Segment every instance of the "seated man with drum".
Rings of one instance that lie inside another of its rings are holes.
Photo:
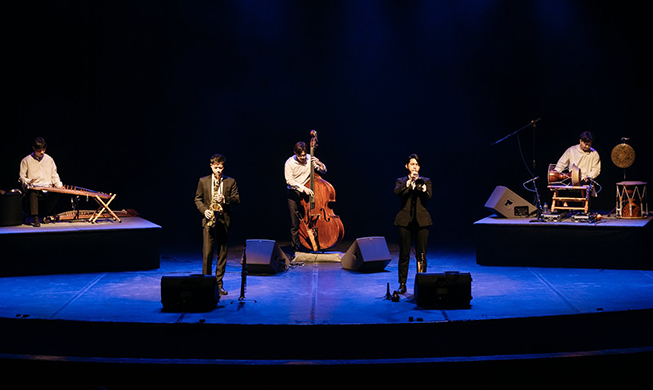
[[[555,171],[561,173],[567,170],[571,171],[576,166],[580,172],[580,184],[589,184],[592,180],[597,178],[601,171],[601,161],[598,152],[592,147],[593,139],[593,135],[590,131],[585,131],[580,134],[580,139],[579,144],[569,147],[563,154],[555,165]]]

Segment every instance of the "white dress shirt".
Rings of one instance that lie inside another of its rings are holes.
[[[223,182],[222,177],[218,178],[215,177],[215,175],[211,175],[212,179],[211,192],[212,199],[215,199],[216,196],[223,195],[223,186],[224,186]],[[215,192],[216,184],[218,184],[218,190],[217,195]],[[224,197],[221,199],[217,198],[220,203]]]
[[[63,185],[58,174],[56,165],[52,157],[47,154],[44,154],[43,158],[39,161],[31,154],[21,160],[19,172],[19,180],[22,184],[43,187],[52,187],[50,186],[61,187]],[[33,179],[35,181],[30,183]]]
[[[590,147],[590,151],[586,152],[582,150],[579,144],[570,147],[565,151],[556,164],[555,171],[562,172],[566,169],[570,169],[571,165],[575,165],[580,169],[581,179],[583,180],[589,177],[593,179],[599,176],[601,169],[601,162],[598,152],[594,149]]]
[[[307,188],[303,185],[310,179],[310,170],[311,154],[306,154],[306,161],[303,165],[298,161],[295,155],[292,156],[287,159],[284,166],[284,174],[288,189],[296,190],[302,192]],[[316,171],[320,173],[326,173],[327,169],[325,164],[321,162],[321,169],[316,168]]]

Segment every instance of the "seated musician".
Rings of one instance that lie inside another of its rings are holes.
[[[39,190],[29,189],[26,187],[62,187],[63,185],[58,174],[56,165],[52,157],[45,153],[47,145],[43,138],[37,137],[32,145],[33,152],[21,160],[19,172],[19,180],[23,186],[28,200],[29,214],[32,225],[36,227],[40,227],[40,216],[45,216],[44,222],[48,222],[59,197],[56,193]],[[46,206],[45,210],[39,210],[39,199],[46,200]]]
[[[572,166],[578,167],[580,171],[582,184],[589,184],[592,179],[596,179],[599,175],[601,171],[601,162],[598,152],[592,147],[593,139],[593,135],[590,131],[585,131],[580,134],[580,140],[579,144],[571,146],[565,151],[556,164],[555,171],[562,173],[564,170],[570,170]]]

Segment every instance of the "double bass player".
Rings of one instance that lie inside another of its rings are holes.
[[[292,248],[295,253],[299,250],[301,245],[299,236],[300,224],[305,215],[305,210],[301,203],[303,197],[307,197],[313,195],[313,191],[305,185],[310,178],[311,170],[311,162],[316,171],[320,173],[327,173],[326,165],[317,158],[307,153],[307,146],[305,142],[300,141],[295,143],[293,148],[294,154],[285,161],[284,168],[284,175],[287,186],[287,198],[291,224],[290,231]]]

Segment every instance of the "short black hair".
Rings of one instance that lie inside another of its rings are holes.
[[[583,142],[588,143],[593,141],[593,134],[589,131],[585,131],[581,133],[579,137]]]
[[[210,163],[211,165],[219,163],[225,164],[226,160],[226,158],[221,154],[213,154],[210,159]]]
[[[300,141],[296,143],[295,144],[293,149],[294,151],[294,153],[298,155],[302,153],[303,152],[307,152],[306,148],[307,148],[306,142]]]
[[[419,166],[421,167],[422,164],[421,161],[420,157],[417,154],[413,153],[408,156],[406,160],[406,165],[408,165],[409,164],[411,159],[415,159]]]
[[[43,137],[38,137],[34,140],[33,144],[33,148],[36,150],[40,150],[45,149],[47,148],[47,144]]]

